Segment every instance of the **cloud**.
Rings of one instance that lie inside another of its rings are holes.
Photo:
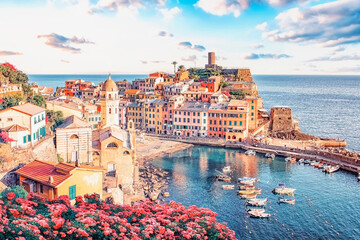
[[[70,63],[70,61],[66,60],[62,60],[64,59],[60,60],[60,62],[66,63]]]
[[[197,59],[196,55],[190,55],[192,56],[182,57],[181,60],[186,61],[195,61]]]
[[[302,4],[303,3],[309,2],[311,0],[267,0],[267,3],[273,6],[277,7],[281,7],[294,3]]]
[[[322,61],[338,61],[355,60],[360,60],[360,56],[358,55],[345,55],[341,56],[337,56],[333,57],[334,56],[325,57],[321,57],[309,60],[309,62]]]
[[[89,41],[84,38],[79,38],[75,36],[71,38],[68,38],[64,36],[54,33],[46,35],[38,35],[37,38],[43,38],[47,39],[45,43],[45,44],[54,48],[58,48],[64,50],[64,51],[68,51],[72,53],[78,53],[82,52],[80,48],[76,48],[69,45],[70,44],[74,43],[75,44],[94,44],[94,43]]]
[[[170,9],[165,8],[158,10],[162,13],[164,20],[165,21],[169,21],[173,20],[173,18],[179,15],[179,13],[180,15],[182,11],[181,9],[177,7],[174,7]]]
[[[142,60],[139,61],[143,64],[147,64],[149,62]]]
[[[275,19],[277,21],[279,28],[274,30],[268,31],[263,33],[262,37],[272,41],[283,42],[294,42],[317,43],[324,47],[331,47],[353,43],[360,43],[360,14],[360,1],[356,0],[340,0],[321,4],[303,9],[297,8],[293,8],[279,14]]]
[[[10,56],[19,55],[23,55],[23,53],[10,51],[3,50],[2,52],[0,49],[0,56]]]
[[[219,16],[221,16],[229,14],[233,14],[234,17],[238,17],[245,9],[249,8],[250,2],[252,1],[248,0],[199,0],[195,5],[195,6],[200,8],[204,11],[211,14]]]
[[[262,44],[252,44],[250,47],[253,49],[257,49],[262,48],[265,46]]]
[[[92,7],[89,12],[90,14],[106,12],[107,11],[117,11],[120,9],[125,8],[134,9],[136,10],[140,8],[144,8],[148,6],[165,6],[165,1],[167,0],[99,0],[96,5]]]
[[[158,36],[163,37],[173,37],[174,35],[173,34],[166,31],[160,31],[158,34]]]
[[[204,51],[207,49],[204,46],[200,45],[193,45],[191,42],[187,41],[185,42],[180,42],[178,45],[185,48],[194,50],[199,51]]]
[[[267,22],[263,22],[263,23],[256,26],[256,29],[263,31],[267,30],[268,26]]]
[[[150,62],[157,64],[160,63],[164,63],[166,61],[158,60],[154,60]]]
[[[252,60],[261,59],[277,59],[285,58],[289,58],[293,57],[286,54],[258,54],[252,53],[244,57],[244,59]]]

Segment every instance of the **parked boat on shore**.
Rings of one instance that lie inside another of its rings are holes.
[[[306,159],[304,162],[304,164],[310,164],[311,160],[310,159]]]
[[[292,188],[286,188],[284,184],[279,184],[280,188],[274,188],[272,192],[275,194],[284,195],[288,195],[293,196],[296,189]]]
[[[298,163],[299,161],[299,165],[300,164],[304,163],[305,160],[302,158],[300,159],[299,159]]]
[[[255,156],[256,154],[256,152],[252,150],[248,150],[244,153],[248,156]]]
[[[285,158],[285,161],[288,162],[292,163],[296,162],[296,158],[294,157],[289,157]]]

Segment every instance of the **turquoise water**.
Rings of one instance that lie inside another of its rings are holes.
[[[325,174],[320,170],[308,165],[299,165],[295,163],[286,163],[283,158],[277,158],[271,162],[262,156],[247,156],[240,150],[198,146],[155,160],[154,165],[169,171],[171,179],[169,184],[170,200],[180,202],[187,206],[193,205],[209,208],[218,213],[218,221],[227,222],[229,227],[236,232],[236,237],[242,239],[360,239],[360,182],[357,182],[355,175],[347,172],[341,171],[331,174]],[[229,164],[233,170],[232,179],[233,184],[238,177],[250,176],[261,179],[257,186],[262,189],[262,194],[258,197],[267,197],[271,202],[266,206],[266,211],[272,214],[271,219],[258,219],[248,218],[244,201],[240,199],[234,190],[224,190],[220,187],[225,183],[215,181],[216,169],[220,169]],[[296,200],[296,205],[277,204],[278,195],[270,193],[280,183],[284,183],[288,187],[296,188],[295,196]]]
[[[259,94],[263,98],[264,106],[267,110],[276,105],[283,105],[290,106],[293,110],[293,114],[300,122],[300,127],[303,132],[323,137],[328,137],[346,139],[348,144],[348,148],[353,150],[360,151],[360,144],[357,137],[360,136],[360,76],[326,76],[296,75],[254,75],[254,80],[258,85]],[[70,79],[79,78],[96,83],[107,80],[107,75],[29,75],[30,82],[37,82],[38,84],[52,87],[63,86],[66,79]],[[112,79],[118,81],[126,79],[132,81],[137,78],[144,78],[148,75],[112,75]]]

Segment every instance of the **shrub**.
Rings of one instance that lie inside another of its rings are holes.
[[[8,199],[8,194],[10,193],[14,193],[14,199],[21,198],[26,198],[28,194],[26,190],[25,190],[23,186],[15,185],[16,186],[9,187],[3,190],[0,194],[0,199],[3,201],[7,201]]]

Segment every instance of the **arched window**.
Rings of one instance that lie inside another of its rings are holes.
[[[127,151],[124,151],[123,154],[124,155],[128,155],[131,154]]]
[[[70,139],[78,139],[79,138],[78,135],[74,134],[70,136]]]
[[[109,108],[109,114],[111,114],[111,108]]]
[[[118,147],[116,143],[112,142],[110,143],[105,147],[108,148],[117,148]]]

